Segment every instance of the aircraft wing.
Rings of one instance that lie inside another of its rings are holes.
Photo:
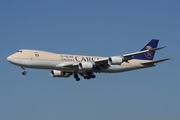
[[[123,58],[123,62],[129,62],[127,61],[133,59],[133,57],[141,54],[147,53],[153,51],[159,50],[165,48],[165,46],[161,47],[155,48],[153,48],[149,50],[145,50],[132,53],[122,55],[121,57]],[[102,59],[101,59],[94,61],[96,65],[97,64],[103,64],[107,63],[108,65],[109,58],[104,58]]]
[[[133,59],[133,57],[141,54],[147,53],[153,51],[159,50],[165,48],[165,46],[162,47],[157,48],[153,48],[149,50],[145,50],[141,51],[128,54],[125,54],[121,56],[115,56],[118,57],[122,57],[123,61],[121,62],[129,62],[127,61]],[[108,56],[107,58],[104,58],[93,61],[94,67],[94,69],[97,69],[96,71],[98,71],[98,69],[102,69],[108,68],[110,65]],[[80,64],[78,63],[74,63],[72,64],[67,64],[63,66],[65,67],[76,67]]]
[[[149,50],[145,50],[132,53],[123,55],[124,58],[128,57],[127,58],[136,56],[137,55],[143,54],[146,53],[153,51],[159,50],[165,48],[167,46],[162,46],[164,47],[153,48]]]
[[[79,65],[79,63],[73,63],[71,64],[66,64],[62,66],[64,67],[74,67]]]

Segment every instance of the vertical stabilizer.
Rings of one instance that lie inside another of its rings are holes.
[[[134,59],[148,60],[153,60],[154,56],[156,51],[150,51],[150,52],[142,54],[135,56],[134,55]],[[152,39],[148,44],[141,49],[141,51],[149,49],[147,50],[149,50],[153,48],[157,48],[159,40],[155,39]]]

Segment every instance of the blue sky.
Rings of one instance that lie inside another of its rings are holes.
[[[87,0],[56,0],[50,1],[44,0],[28,1],[22,0],[10,1],[0,0],[0,46],[1,64],[0,87],[0,120],[32,120],[36,119],[49,120],[60,120],[58,119],[69,120],[75,119],[82,120],[111,120],[109,119],[117,120],[121,119],[126,120],[176,120],[180,119],[180,87],[179,62],[180,58],[178,53],[180,34],[180,10],[179,6],[180,2],[177,0],[153,0],[149,1],[141,0],[120,0]],[[160,39],[159,46],[166,46],[168,47],[156,53],[155,59],[159,59],[169,57],[173,60],[158,64],[157,67],[123,73],[113,74],[97,74],[97,78],[89,81],[83,79],[79,82],[76,82],[73,77],[68,78],[53,78],[49,75],[51,71],[45,70],[37,70],[27,69],[27,76],[21,76],[22,70],[18,67],[14,66],[6,61],[6,57],[20,49],[25,48],[44,50],[59,53],[106,56],[120,55],[140,50],[144,45],[153,38]]]

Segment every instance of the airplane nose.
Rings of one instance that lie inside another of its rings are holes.
[[[11,55],[6,58],[8,62],[9,62],[16,65],[19,64],[20,61],[19,60],[16,56],[16,54],[13,54]]]
[[[8,62],[10,60],[10,56],[9,56],[6,58]]]
[[[9,60],[9,63],[12,59],[12,56],[11,55],[6,58],[8,62]]]

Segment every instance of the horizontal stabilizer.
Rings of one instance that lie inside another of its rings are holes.
[[[172,59],[170,58],[165,58],[167,59],[155,60],[148,62],[140,63],[143,65],[153,65],[157,63],[166,61]]]

